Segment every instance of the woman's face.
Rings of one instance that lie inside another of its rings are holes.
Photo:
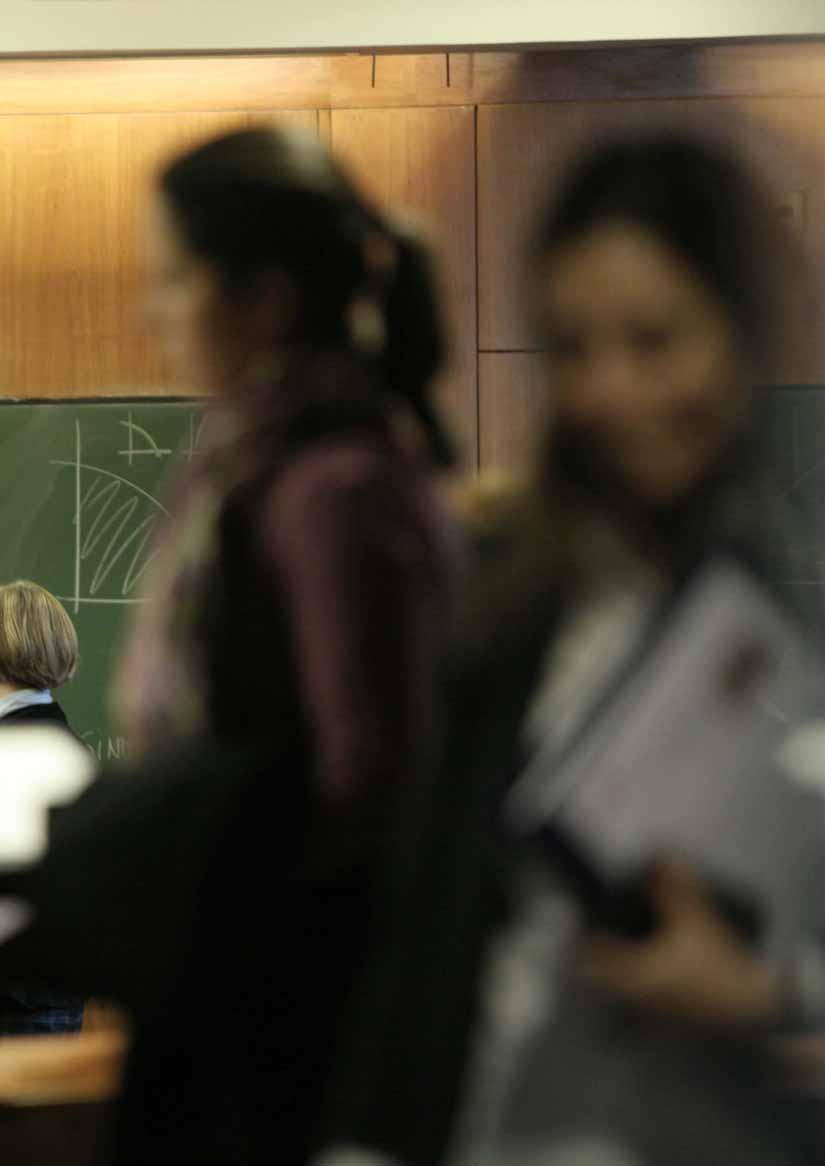
[[[192,252],[178,230],[173,215],[161,196],[150,207],[147,244],[148,278],[145,314],[156,344],[180,387],[213,395],[231,393],[272,376],[279,350],[293,324],[297,309],[297,297],[289,278],[277,268],[250,279],[250,292],[229,292],[218,270]]]
[[[665,506],[679,501],[706,478],[734,433],[746,399],[745,382],[732,322],[714,294],[681,257],[641,227],[605,224],[556,251],[542,270],[541,304],[552,364],[556,434],[572,439],[573,447],[591,452],[593,464],[603,467],[627,492],[646,505]]]
[[[220,352],[214,326],[218,301],[218,281],[210,268],[187,249],[177,230],[170,212],[162,199],[157,198],[150,208],[147,237],[147,286],[145,302],[145,318],[159,352],[179,387],[190,391],[212,393],[223,391],[225,357]]]

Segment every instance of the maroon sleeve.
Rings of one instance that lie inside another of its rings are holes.
[[[337,802],[370,792],[373,782],[398,783],[415,769],[415,755],[430,727],[437,652],[437,567],[411,497],[376,450],[343,443],[302,457],[279,484],[267,510],[264,531],[268,552],[283,583],[302,693],[312,728],[322,791]]]

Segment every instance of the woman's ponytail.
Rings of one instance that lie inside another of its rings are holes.
[[[406,401],[420,422],[428,440],[433,458],[438,465],[445,467],[453,464],[455,457],[453,442],[440,420],[430,395],[432,381],[444,362],[447,348],[432,263],[428,249],[407,231],[393,227],[387,231],[394,247],[394,260],[386,275],[383,298],[385,336],[378,362],[381,374],[389,390]]]

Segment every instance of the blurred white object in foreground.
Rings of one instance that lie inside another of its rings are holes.
[[[786,777],[821,794],[825,794],[825,720],[815,720],[802,725],[789,733],[778,752],[778,762]]]
[[[48,813],[50,808],[71,801],[85,789],[95,776],[95,762],[90,752],[63,730],[48,726],[5,727],[0,735],[0,869],[24,866],[35,862],[43,856],[48,842]]]

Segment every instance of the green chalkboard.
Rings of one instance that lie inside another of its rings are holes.
[[[108,681],[126,621],[140,599],[142,578],[149,560],[152,531],[163,513],[168,480],[180,463],[197,456],[204,407],[194,400],[142,400],[0,403],[0,581],[30,577],[58,595],[75,621],[81,645],[81,666],[77,678],[61,692],[61,700],[76,730],[103,760],[126,756],[129,744],[117,736],[108,711]],[[811,522],[792,552],[792,584],[801,588],[825,587],[825,385],[763,389],[759,398],[780,489],[807,512]],[[768,537],[782,538],[782,531],[766,531]]]
[[[59,693],[73,727],[102,759],[121,758],[128,752],[128,742],[117,736],[108,711],[108,680],[130,612],[141,602],[141,583],[151,556],[152,531],[163,514],[167,483],[177,464],[197,455],[203,407],[191,400],[144,400],[111,402],[7,403],[0,406],[0,581],[29,577],[60,597],[75,623],[82,651],[78,676]]]

